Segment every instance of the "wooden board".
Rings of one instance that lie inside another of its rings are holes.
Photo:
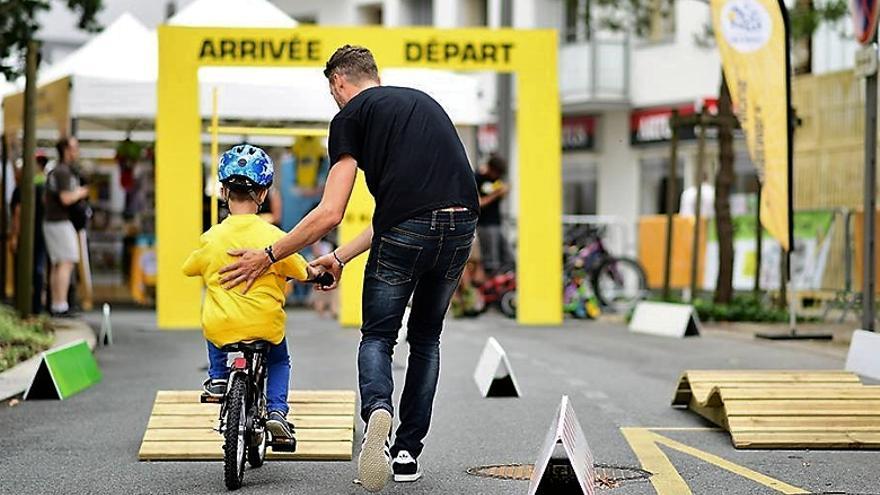
[[[199,403],[183,404],[182,403],[170,404],[158,403],[154,405],[152,414],[159,416],[208,416],[217,417],[219,413],[220,408],[219,404],[203,404]],[[347,404],[335,403],[307,403],[303,404],[293,404],[291,408],[291,413],[296,415],[307,416],[319,416],[328,415],[332,416],[349,414],[353,411],[354,403]]]
[[[213,429],[219,425],[219,404],[202,404],[198,401],[202,391],[192,390],[158,391],[138,455],[141,461],[200,461],[223,460],[223,437]],[[292,391],[287,398],[291,409],[289,418],[295,425],[298,444],[296,453],[273,452],[270,448],[267,454],[268,459],[282,460],[351,461],[355,414],[355,393],[351,391]]]
[[[356,400],[356,395],[354,391],[291,391],[288,395],[288,403],[292,404],[303,403],[333,403],[354,404]],[[198,390],[174,390],[172,391],[158,391],[155,400],[156,404],[166,404],[199,403],[200,398],[202,391]]]
[[[148,423],[148,429],[171,428],[213,428],[217,426],[218,414],[216,413],[212,415],[200,416],[151,416]],[[305,428],[345,428],[352,429],[354,425],[354,419],[352,415],[342,416],[302,416],[294,414],[287,419],[295,424],[297,430]]]
[[[139,453],[139,461],[218,461],[223,459],[223,441],[218,434],[215,441],[191,442],[157,442],[147,441],[142,443]],[[270,449],[267,453],[267,459],[302,461],[350,461],[352,444],[348,442],[299,442],[295,453],[274,452]]]
[[[684,406],[730,432],[734,447],[741,448],[794,449],[880,449],[880,386],[863,386],[855,374],[843,371],[737,371],[713,370],[709,371],[688,371],[680,379],[673,402],[673,406]]]

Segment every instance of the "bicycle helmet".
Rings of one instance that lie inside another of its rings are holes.
[[[218,177],[220,182],[230,189],[244,192],[251,191],[257,188],[267,188],[272,185],[274,177],[274,167],[271,157],[261,148],[247,144],[241,144],[228,150],[219,158]]]

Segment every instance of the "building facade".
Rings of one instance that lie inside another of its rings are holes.
[[[668,117],[674,109],[683,115],[715,107],[721,79],[720,58],[707,29],[711,22],[708,4],[699,0],[676,0],[668,14],[653,17],[643,37],[596,28],[594,0],[501,0],[272,0],[275,5],[302,24],[459,27],[502,26],[502,6],[512,9],[510,25],[520,28],[551,28],[559,31],[559,87],[563,118],[562,129],[564,212],[571,214],[594,214],[612,216],[634,233],[639,215],[664,213],[670,150]],[[805,60],[814,74],[851,68],[856,44],[852,39],[849,18],[837,25],[820,27],[811,41],[811,56]],[[50,60],[81,44],[87,35],[76,31],[66,10],[59,7],[45,16],[43,30]],[[120,12],[129,11],[150,27],[160,24],[167,14],[183,7],[190,1],[142,2],[131,0],[108,0],[101,20],[106,24]],[[678,155],[676,191],[695,183],[696,145],[695,132],[684,130]],[[497,125],[462,134],[467,147],[476,161],[499,143]],[[754,192],[756,178],[742,139],[736,141],[737,194]],[[479,88],[490,100],[496,96],[496,74],[481,74]],[[711,132],[705,161],[710,171],[714,168],[717,152]],[[541,164],[518,164],[512,156],[511,179],[515,183],[517,167]],[[516,219],[515,201],[506,201],[510,218]],[[803,55],[796,45],[792,53],[796,60]],[[733,208],[744,208],[745,202],[738,198]]]

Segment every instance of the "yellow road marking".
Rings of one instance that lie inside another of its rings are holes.
[[[644,428],[620,428],[643,467],[654,474],[651,479],[653,485],[658,495],[692,495],[691,491],[672,463],[659,447],[661,445],[694,457],[765,486],[778,492],[791,495],[808,493],[808,491],[783,482],[739,465],[718,456],[684,444],[653,432],[654,429]],[[656,430],[671,430],[667,429],[656,428]]]
[[[655,434],[645,428],[621,428],[621,431],[639,460],[642,468],[652,473],[650,480],[658,495],[692,495],[692,492],[669,459],[656,444]]]

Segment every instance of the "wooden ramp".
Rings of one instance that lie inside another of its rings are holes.
[[[141,461],[204,461],[223,460],[222,436],[212,429],[218,427],[219,404],[200,404],[201,391],[197,390],[181,391],[158,391],[138,456]],[[355,408],[355,393],[351,391],[293,391],[289,394],[290,414],[288,419],[296,425],[297,453],[290,453],[267,451],[267,459],[279,460],[351,461]]]
[[[842,371],[743,371],[735,370],[713,371],[694,370],[683,373],[671,405],[688,408],[730,432],[735,448],[799,449],[880,449],[880,386],[864,386],[854,373]]]

